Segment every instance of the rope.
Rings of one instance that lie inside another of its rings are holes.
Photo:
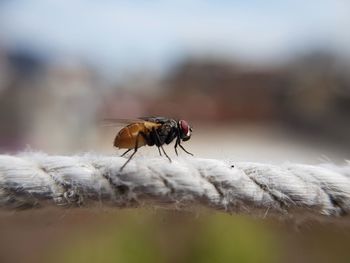
[[[318,165],[308,165],[288,163],[280,165],[246,162],[233,163],[211,159],[189,158],[176,158],[170,163],[166,158],[141,158],[132,160],[121,172],[120,168],[125,162],[126,158],[89,154],[74,156],[50,156],[40,153],[24,153],[16,156],[6,155],[0,155],[0,206],[4,208],[13,208],[40,207],[50,204],[54,204],[66,207],[87,205],[93,203],[123,207],[138,206],[149,202],[154,205],[185,207],[193,205],[201,205],[230,212],[235,211],[252,212],[256,211],[275,212],[287,214],[292,214],[298,211],[327,215],[346,215],[350,210],[350,162],[341,167],[330,164]]]

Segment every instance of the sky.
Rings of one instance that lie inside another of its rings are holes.
[[[138,69],[147,67],[152,68],[162,68],[188,55],[203,56],[216,56],[260,63],[282,60],[296,52],[312,48],[327,49],[346,57],[350,57],[350,5],[347,0],[234,0],[230,1],[224,0],[211,1],[207,0],[181,0],[173,1],[147,0],[102,0],[98,1],[88,0],[40,0],[12,1],[0,0],[0,47],[26,47],[53,56],[63,55],[82,58],[101,67]]]

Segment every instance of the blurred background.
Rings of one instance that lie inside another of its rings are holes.
[[[106,154],[121,154],[111,146],[119,127],[101,125],[105,118],[133,118],[150,115],[187,119],[192,124],[194,131],[192,139],[185,143],[186,148],[197,156],[236,161],[259,161],[273,163],[290,161],[308,163],[331,162],[342,164],[350,157],[350,5],[347,0],[286,0],[184,1],[136,0],[128,1],[2,0],[0,6],[0,153],[12,153],[30,149],[56,154],[69,154],[90,151]],[[283,221],[278,231],[271,227],[276,221],[262,222],[237,215],[204,212],[196,219],[196,214],[147,210],[100,212],[51,210],[47,211],[0,213],[1,224],[0,229],[8,234],[0,236],[0,244],[8,244],[0,249],[0,261],[12,262],[26,258],[37,262],[42,244],[51,247],[44,250],[63,252],[61,259],[75,261],[132,262],[227,261],[260,262],[285,261],[304,245],[300,240],[316,241],[321,251],[313,254],[307,249],[297,257],[302,262],[321,262],[329,256],[340,255],[339,261],[350,257],[349,253],[340,245],[331,249],[329,243],[340,238],[350,242],[349,228],[339,223],[320,232],[318,224],[310,223],[300,238],[289,222]],[[158,155],[157,150],[146,147],[137,153],[139,157]],[[82,229],[72,241],[73,234],[56,238],[56,232],[68,233],[77,226]],[[225,247],[209,247],[206,239],[211,239]],[[181,229],[178,234],[166,229]],[[173,155],[172,145],[165,149]],[[34,249],[35,253],[27,247],[30,242]],[[215,230],[227,233],[221,237]],[[101,225],[114,229],[108,232]],[[185,235],[185,241],[181,241],[180,233]],[[43,234],[36,237],[39,228]]]

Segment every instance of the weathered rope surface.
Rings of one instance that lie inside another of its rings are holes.
[[[228,211],[254,211],[258,209],[292,214],[295,211],[306,211],[318,214],[331,215],[344,215],[350,211],[350,162],[341,167],[329,164],[323,165],[308,165],[288,163],[279,165],[245,162],[232,163],[211,159],[187,158],[175,158],[171,164],[166,158],[140,158],[133,160],[120,172],[120,168],[127,159],[119,157],[88,154],[76,156],[50,156],[39,153],[24,153],[16,156],[0,155],[0,206],[8,208],[42,206],[50,203],[60,205],[86,205],[93,202],[117,206],[133,206],[147,202],[164,205],[194,205],[198,204]]]

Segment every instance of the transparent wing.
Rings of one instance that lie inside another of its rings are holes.
[[[145,120],[139,119],[132,119],[114,118],[107,118],[105,119],[104,119],[99,122],[100,126],[105,127],[118,127],[127,125],[133,123],[143,122]]]
[[[115,118],[107,118],[102,120],[101,122],[101,126],[106,127],[111,127],[124,126],[133,123],[138,123],[143,122],[145,121],[154,123],[161,124],[169,120],[169,119],[165,117],[155,116],[147,116],[145,117],[141,117],[133,119]]]

